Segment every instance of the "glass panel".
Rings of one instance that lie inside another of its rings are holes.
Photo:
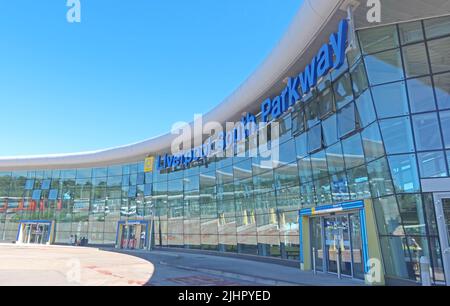
[[[419,163],[421,178],[426,178],[443,177],[447,176],[447,170],[446,165],[445,156],[443,151],[439,151],[437,152],[432,152],[422,153],[418,154]]]
[[[306,104],[305,109],[306,122],[309,129],[315,125],[319,122],[319,106],[318,99],[314,99]]]
[[[325,151],[321,151],[312,155],[311,156],[311,160],[313,175],[314,179],[320,178],[323,177],[328,176],[328,170],[326,156]]]
[[[41,189],[43,190],[47,190],[50,189],[51,181],[52,180],[46,179],[48,180],[43,180],[41,185]]]
[[[353,89],[356,96],[358,96],[365,91],[368,87],[368,82],[366,73],[364,65],[365,64],[361,61],[358,65],[353,68],[351,72],[351,76],[353,85]]]
[[[366,166],[364,165],[347,171],[348,183],[350,195],[350,199],[354,200],[361,199],[370,198],[371,196],[369,185],[369,181]]]
[[[417,169],[417,165],[416,156],[413,154],[409,154],[407,155],[400,155],[392,156],[388,157],[391,170],[392,177],[394,181],[395,188],[397,193],[405,192],[406,193],[416,192],[420,192],[420,188],[419,177]]]
[[[397,30],[396,25],[388,26],[364,30],[359,31],[358,34],[362,50],[364,54],[373,53],[389,49],[395,48],[399,46]]]
[[[400,39],[402,44],[407,44],[422,41],[424,40],[423,30],[422,29],[422,25],[420,21],[416,21],[416,22],[405,23],[399,24]]]
[[[317,198],[318,203],[319,205],[324,204],[330,204],[332,201],[331,191],[330,186],[330,182],[328,177],[324,177],[324,178],[318,180],[314,182]]]
[[[377,224],[380,235],[391,235],[400,236],[404,235],[404,230],[401,221],[399,210],[397,205],[397,201],[395,196],[391,196],[378,199],[374,199],[374,206],[377,222]]]
[[[437,18],[426,20],[424,22],[426,36],[428,39],[446,35],[450,33],[450,19],[449,15],[444,17]]]
[[[354,103],[351,103],[341,109],[341,110],[338,114],[338,116],[339,134],[341,138],[344,137],[350,133],[352,133],[356,128],[356,118],[355,107]]]
[[[379,197],[386,195],[392,194],[394,189],[389,170],[388,164],[386,158],[382,158],[378,160],[370,163],[367,166],[372,195],[374,198]]]
[[[38,201],[41,199],[41,195],[42,191],[40,190],[34,190],[32,194],[32,199]]]
[[[307,134],[308,133],[304,133],[295,138],[297,157],[297,158],[301,158],[307,155],[308,155],[307,135]]]
[[[334,92],[335,99],[337,108],[339,109],[341,108],[353,100],[353,95],[352,86],[349,73],[346,73],[338,80],[333,84]]]
[[[299,174],[301,183],[304,183],[309,182],[313,180],[312,173],[310,156],[305,158],[298,161]]]
[[[362,249],[361,226],[361,222],[360,218],[358,214],[351,214],[350,217],[351,234],[352,240],[352,251],[354,276],[355,278],[364,279],[365,275],[364,272],[364,265]]]
[[[404,78],[401,57],[400,52],[397,48],[396,50],[392,50],[365,57],[366,66],[369,80],[371,85],[374,85],[391,82],[400,80]]]
[[[331,175],[332,174],[337,173],[343,171],[345,167],[341,144],[339,143],[338,143],[328,148],[327,147],[326,153],[328,165],[328,169]]]
[[[426,49],[424,43],[407,46],[403,48],[403,53],[405,68],[405,72],[407,77],[411,77],[429,74],[429,66]]]
[[[326,145],[329,146],[337,142],[338,141],[337,122],[337,115],[333,115],[327,119],[322,122],[323,130],[323,134],[324,140]]]
[[[410,103],[411,111],[414,113],[432,111],[436,109],[433,89],[430,77],[423,77],[425,78],[412,79],[407,81],[408,89],[408,94]]]
[[[444,215],[445,221],[445,223],[447,227],[447,237],[449,241],[448,242],[450,245],[450,199],[443,199],[442,203]]]
[[[425,216],[422,203],[421,195],[418,194],[414,195],[402,195],[396,196],[399,204],[400,212],[406,234],[411,235],[426,235],[426,229]]]
[[[448,150],[446,151],[447,159],[447,163],[449,170],[450,168],[450,150]]]
[[[319,218],[311,218],[311,222],[312,242],[312,248],[313,256],[315,257],[316,271],[323,271],[324,267],[323,263],[324,257],[323,247],[322,228],[321,219]]]
[[[333,93],[331,88],[327,88],[319,94],[319,101],[320,117],[322,118],[326,116],[334,111],[334,102]]]
[[[440,75],[436,75],[432,78],[434,78],[435,91],[439,109],[443,109],[450,108],[450,74],[442,74]]]
[[[437,73],[446,71],[450,71],[450,54],[448,51],[450,48],[450,37],[441,39],[435,40],[428,42],[428,49],[429,49],[431,65],[433,73]]]
[[[378,158],[385,154],[384,147],[379,128],[378,124],[375,123],[365,129],[361,134],[362,135],[363,145],[366,161],[369,162]]]
[[[439,126],[439,122],[437,117],[437,113],[429,113],[425,114],[417,115],[412,116],[415,135],[416,145],[418,151],[433,150],[442,149],[442,143],[440,130]]]
[[[404,117],[400,118],[388,119],[380,121],[380,126],[387,154],[391,154],[406,153],[414,152],[414,144],[409,117]]]
[[[308,131],[308,150],[309,152],[313,152],[322,148],[322,128],[320,124],[312,128]]]
[[[406,244],[406,239],[403,237],[381,237],[380,239],[383,256],[384,263],[387,275],[397,278],[411,279],[415,279],[414,271],[412,265],[407,245]]]
[[[292,134],[295,135],[304,132],[305,128],[304,119],[304,112],[302,111],[295,111],[292,115]]]
[[[385,118],[397,116],[407,115],[409,113],[407,97],[406,92],[405,82],[398,82],[391,84],[373,87],[372,90],[374,101],[378,116],[380,119]]]
[[[445,111],[447,112],[441,112],[440,115],[441,125],[444,141],[445,146],[446,148],[450,148],[450,111]]]
[[[345,172],[342,172],[337,174],[331,175],[331,190],[333,199],[333,203],[341,203],[349,200],[349,192],[347,178]]]
[[[346,166],[347,170],[348,169],[364,164],[364,155],[363,151],[361,138],[360,134],[356,134],[349,138],[342,141],[344,157]]]
[[[361,126],[364,127],[370,124],[376,120],[376,115],[374,106],[370,90],[366,90],[363,94],[356,99],[356,104],[358,112],[361,122]]]
[[[27,190],[32,190],[34,187],[34,181],[35,183],[34,179],[30,179],[26,181],[24,189]]]

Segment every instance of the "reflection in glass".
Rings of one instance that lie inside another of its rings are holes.
[[[435,38],[441,36],[445,35],[450,34],[450,18],[449,16],[445,16],[445,17],[429,19],[424,21],[425,31],[427,39]]]
[[[450,168],[450,150],[448,150],[446,151],[447,159],[447,163],[449,170]]]
[[[388,119],[380,121],[380,127],[384,142],[386,151],[387,154],[391,154],[406,153],[414,152],[414,145],[410,121],[409,117],[402,117],[398,118]]]
[[[360,134],[356,134],[342,141],[344,157],[346,168],[348,169],[359,166],[364,164],[364,154],[362,146],[361,136]]]
[[[373,204],[375,211],[379,233],[382,235],[390,235],[401,236],[405,234],[401,221],[399,210],[397,205],[397,201],[395,196],[391,196],[375,199]],[[399,252],[395,254],[400,254]]]
[[[450,73],[446,73],[448,74],[444,74],[436,75],[434,77],[435,91],[439,109],[445,109],[450,108]]]
[[[412,77],[429,74],[429,66],[426,49],[424,43],[421,43],[413,45],[405,46],[403,49],[403,55],[405,67],[405,72],[407,77]]]
[[[363,94],[356,99],[356,105],[360,119],[361,125],[363,127],[367,126],[376,120],[376,115],[374,106],[371,93],[370,90],[366,90]]]
[[[379,119],[397,116],[407,115],[409,112],[407,97],[406,93],[405,82],[398,82],[385,85],[373,87],[372,90],[375,105]]]
[[[339,135],[341,138],[355,131],[356,127],[357,127],[356,122],[356,112],[354,103],[350,103],[341,109],[338,113],[338,117]]]
[[[432,70],[433,73],[437,73],[446,71],[450,71],[450,54],[448,51],[450,48],[450,37],[445,38],[431,41],[428,42],[428,47],[429,51]]]
[[[401,57],[399,49],[387,51],[364,57],[367,69],[368,77],[371,85],[376,85],[396,81],[402,80],[404,78]]]
[[[322,227],[321,218],[311,218],[311,226],[312,238],[311,245],[314,258],[315,256],[316,271],[324,271],[324,267],[323,263],[324,257],[323,246]]]
[[[443,151],[436,151],[438,152],[433,152],[419,153],[418,155],[419,163],[421,178],[426,178],[443,177],[447,176],[445,156]]]
[[[356,96],[358,96],[368,88],[368,82],[366,73],[364,65],[362,61],[352,69],[351,74],[352,81],[353,85],[353,89]]]
[[[424,40],[423,30],[422,29],[422,25],[420,21],[414,21],[416,22],[412,22],[399,24],[400,39],[402,44],[406,44],[418,42]]]
[[[428,114],[415,115],[412,117],[413,121],[414,130],[417,149],[418,151],[433,150],[442,149],[442,143],[439,122],[437,117],[437,113],[426,113]]]
[[[358,167],[347,171],[348,183],[349,190],[350,194],[350,199],[352,200],[370,198],[371,196],[369,185],[369,181],[367,171],[367,169],[365,165]]]
[[[310,157],[306,157],[298,161],[299,174],[300,180],[302,184],[313,180],[312,172],[311,163]]]
[[[369,162],[378,158],[385,154],[384,147],[379,128],[378,124],[375,123],[365,129],[361,134],[363,142],[363,145],[366,161]]]
[[[411,111],[414,113],[424,112],[428,111],[432,111],[436,109],[433,89],[430,77],[426,77],[422,78],[412,79],[407,81],[408,89],[408,94],[410,103]]]
[[[392,26],[387,26],[369,29],[359,31],[358,33],[361,46],[363,53],[366,54],[373,53],[389,49],[397,48],[399,45],[396,25],[390,25]]]
[[[335,99],[337,108],[339,109],[341,108],[353,100],[353,96],[352,85],[350,79],[350,74],[346,73],[338,80],[333,84],[334,92]]]
[[[331,88],[327,88],[321,92],[319,96],[319,105],[320,117],[322,118],[328,115],[334,111],[334,98],[333,93]]]
[[[411,279],[414,272],[412,268],[409,250],[404,237],[380,237],[381,246],[386,272],[388,276],[398,277],[406,279]]]
[[[338,143],[326,149],[326,153],[329,173],[332,174],[343,171],[345,167],[344,161],[341,144],[339,143]]]
[[[337,115],[333,115],[328,118],[322,122],[323,131],[323,135],[326,146],[329,146],[337,142],[339,138],[338,139],[337,122]]]
[[[322,148],[322,129],[321,124],[319,124],[309,130],[307,134],[308,136],[308,150],[309,152],[313,152],[318,150]]]
[[[409,154],[407,155],[397,155],[388,157],[389,162],[391,170],[391,174],[394,182],[395,188],[397,193],[405,192],[406,193],[419,192],[420,188],[419,177],[417,167],[416,156],[413,154]]]
[[[447,112],[441,112],[440,114],[441,126],[444,140],[444,144],[446,148],[450,148],[450,111],[445,111]]]
[[[397,196],[398,203],[400,210],[400,215],[401,215],[406,234],[409,235],[426,235],[425,216],[423,209],[422,203],[422,199],[420,194],[404,194]]]
[[[330,182],[328,177],[324,177],[314,182],[317,198],[318,203],[319,205],[324,204],[328,204],[332,202],[331,190],[330,186]]]
[[[320,178],[323,177],[328,176],[328,169],[325,151],[321,151],[316,153],[312,155],[311,154],[311,158],[312,170],[314,179]]]
[[[388,164],[386,158],[382,158],[378,160],[373,162],[372,162],[367,165],[367,170],[368,172],[372,195],[374,198],[392,194],[394,190],[393,184],[390,175]]]
[[[341,203],[349,200],[349,192],[347,178],[345,172],[341,172],[333,175],[331,175],[331,188],[333,200],[333,203]]]

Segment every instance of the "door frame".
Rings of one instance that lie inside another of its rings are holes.
[[[441,193],[435,193],[433,194],[436,219],[438,229],[439,239],[443,264],[445,278],[447,286],[450,286],[450,238],[447,229],[447,225],[445,222],[445,218],[443,210],[443,206],[442,203],[444,199],[450,199],[450,192],[443,192]]]
[[[48,230],[47,234],[45,238],[45,243],[39,243],[42,244],[49,245],[53,243],[53,241],[54,235],[53,235],[55,227],[54,225],[54,221],[48,220],[20,220],[19,222],[18,229],[16,237],[16,243],[21,244],[27,244],[22,241],[23,239],[23,232],[27,224],[33,225],[34,224],[38,225],[40,224],[44,224],[48,225]]]
[[[335,214],[328,214],[316,216],[311,216],[311,218],[319,219],[321,226],[322,243],[323,257],[322,259],[323,261],[322,269],[319,271],[329,274],[334,275],[338,275],[338,272],[330,271],[329,268],[329,252],[327,251],[326,222],[327,219],[335,219],[339,217],[346,217],[349,226],[348,231],[348,244],[349,242],[351,260],[350,265],[350,274],[346,274],[341,271],[341,276],[345,278],[352,278],[356,279],[355,274],[353,244],[353,233],[351,229],[352,224],[351,219],[351,215],[356,215],[361,219],[361,215],[358,209],[340,212]],[[310,241],[312,241],[314,232],[311,227],[310,232]],[[338,252],[336,256],[341,256],[340,261],[341,266],[342,264],[342,253]],[[315,256],[311,247],[311,257]],[[361,234],[360,232],[361,238],[363,233],[360,227]],[[364,255],[364,250],[362,250],[362,251]],[[361,248],[363,247],[361,244]]]
[[[362,258],[364,270],[364,280],[367,285],[385,285],[385,274],[380,242],[374,213],[373,202],[369,199],[365,199],[329,205],[323,205],[315,207],[302,209],[299,212],[299,250],[300,254],[299,259],[300,269],[304,271],[312,271],[311,245],[310,224],[311,217],[317,217],[332,214],[342,214],[354,212],[359,215],[360,219],[362,250]]]
[[[149,249],[149,243],[150,239],[149,235],[150,231],[149,225],[150,227],[150,222],[146,220],[130,220],[128,221],[118,221],[117,225],[116,236],[116,248],[121,249],[121,240],[123,228],[124,226],[128,226],[145,225],[146,227],[145,233],[146,235],[145,242],[145,246],[147,246],[143,249]]]

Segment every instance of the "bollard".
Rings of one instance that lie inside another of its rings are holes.
[[[420,258],[420,268],[421,276],[422,286],[429,286],[433,285],[431,283],[430,266],[430,262],[429,259],[425,256],[424,256]]]

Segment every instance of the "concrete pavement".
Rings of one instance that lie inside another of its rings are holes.
[[[148,283],[154,272],[154,266],[148,261],[129,255],[103,251],[93,248],[63,247],[55,246],[27,245],[1,244],[0,249],[0,286],[33,286],[37,285],[44,286],[141,286]]]
[[[174,274],[181,273],[186,277],[193,276],[192,285],[195,285],[194,277],[199,275],[211,277],[228,282],[238,285],[297,286],[365,286],[363,281],[348,279],[338,279],[337,276],[326,274],[319,274],[315,275],[311,272],[305,272],[297,268],[268,263],[249,260],[218,256],[214,256],[197,253],[188,253],[181,250],[178,252],[157,250],[150,252],[133,250],[135,251],[111,250],[113,251],[138,256],[153,263],[155,267],[155,272],[148,285],[188,285],[190,281],[188,278],[184,284],[181,280],[180,284],[172,282]]]

